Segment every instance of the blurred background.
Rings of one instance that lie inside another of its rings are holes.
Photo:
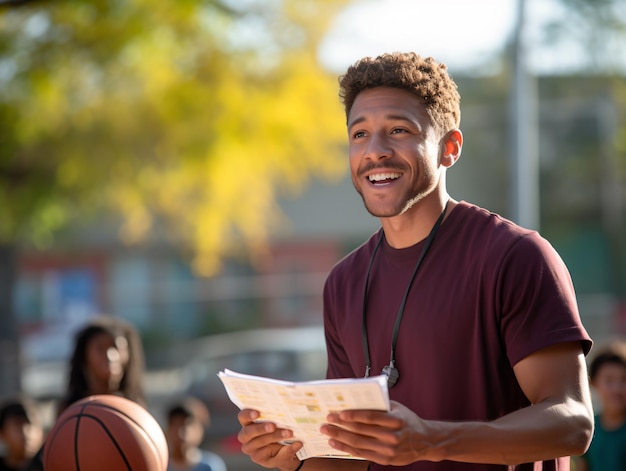
[[[345,118],[337,96],[337,76],[360,57],[408,49],[447,63],[462,95],[463,157],[448,174],[448,188],[453,198],[476,203],[542,233],[559,251],[572,273],[583,321],[596,342],[626,334],[626,4],[619,0],[195,0],[168,2],[104,0],[0,0],[0,395],[22,390],[44,403],[61,395],[74,332],[90,317],[102,313],[123,318],[140,330],[147,361],[146,381],[152,412],[160,419],[165,400],[184,391],[205,397],[215,417],[208,444],[236,462],[241,458],[232,437],[234,418],[215,373],[223,368],[290,379],[319,379],[324,373],[321,296],[324,279],[332,265],[375,231],[379,223],[367,214],[348,176]]]

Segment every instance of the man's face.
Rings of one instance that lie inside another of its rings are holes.
[[[423,105],[418,98],[409,92],[401,89],[385,87],[379,87],[363,91],[356,98],[348,118],[349,150],[351,173],[354,186],[361,196],[368,211],[376,217],[391,217],[405,213],[416,203],[432,193],[442,179],[442,172],[439,160],[439,138]]]
[[[193,418],[180,415],[174,415],[169,420],[167,431],[167,437],[171,447],[175,449],[185,450],[199,446],[202,441],[204,434],[204,429],[201,422]]]
[[[38,424],[34,424],[24,417],[13,416],[8,418],[0,435],[7,447],[7,453],[14,459],[20,460],[32,457],[37,451],[41,445],[43,440],[43,433],[41,428]]]
[[[592,383],[602,403],[602,408],[605,412],[610,413],[614,412],[623,413],[626,411],[626,368],[622,365],[615,363],[607,363],[600,367]]]

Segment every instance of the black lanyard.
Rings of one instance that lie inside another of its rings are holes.
[[[387,375],[388,386],[390,388],[396,384],[399,378],[399,374],[398,370],[395,366],[395,349],[400,326],[409,292],[418,270],[445,216],[448,203],[446,203],[443,210],[426,239],[408,284],[397,314],[394,326],[391,345],[390,363],[382,369],[382,374]],[[366,275],[362,315],[362,337],[363,347],[366,364],[365,377],[369,377],[371,369],[371,364],[367,334],[366,315],[366,310],[368,298],[369,279],[374,260],[382,242],[384,235],[383,229],[381,229],[378,240],[370,259]]]

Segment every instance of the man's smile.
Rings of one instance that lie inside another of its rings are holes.
[[[394,172],[382,172],[380,173],[376,173],[372,174],[367,177],[370,182],[376,185],[387,184],[394,180],[399,179],[402,173]]]

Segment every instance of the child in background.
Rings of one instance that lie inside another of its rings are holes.
[[[210,425],[210,418],[209,411],[201,401],[191,397],[187,397],[171,405],[167,411],[167,419],[166,436],[169,447],[169,462],[167,471],[226,471],[225,461],[218,455],[200,448],[204,435],[205,429]]]
[[[590,382],[599,405],[599,412],[595,416],[595,431],[590,447],[586,453],[576,461],[576,471],[626,471],[626,342],[614,342],[607,347],[598,351],[590,364],[589,371]]]
[[[37,413],[36,406],[29,400],[23,397],[17,397],[4,401],[0,406],[0,440],[3,444],[4,452],[0,459],[0,471],[22,471],[26,469],[28,464],[43,442],[43,429]]]

